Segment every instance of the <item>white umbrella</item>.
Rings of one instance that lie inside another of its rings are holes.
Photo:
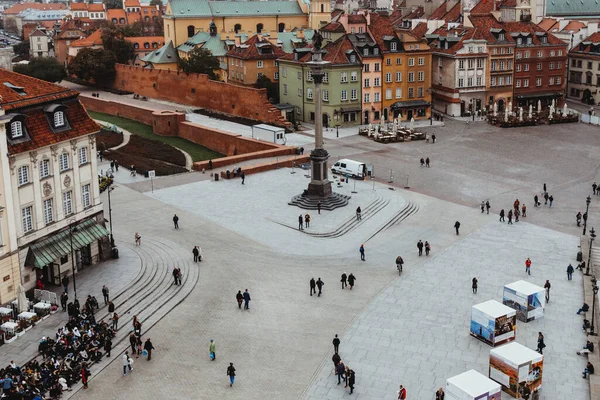
[[[498,106],[497,102],[494,102],[493,109],[493,114],[495,118],[497,115],[498,110]]]
[[[541,100],[538,100],[537,107],[537,112],[540,113],[541,111]]]
[[[565,101],[563,108],[563,117],[566,117],[568,113],[568,109],[567,104]]]
[[[372,123],[369,123],[368,128],[370,132],[373,128]]]
[[[531,119],[532,117],[532,113],[533,107],[531,103],[529,106],[528,118]]]
[[[509,112],[512,114],[513,110],[512,102],[513,101],[509,102],[508,107]]]
[[[555,103],[555,99],[552,99],[552,107],[554,108],[556,104]]]
[[[410,123],[410,129],[414,129],[414,125],[415,119],[413,118],[415,117],[411,118]]]
[[[554,111],[554,106],[552,105],[550,105],[549,120],[550,118],[551,120],[553,115],[555,110]]]
[[[505,110],[505,122],[509,121],[508,120],[508,116],[509,112],[507,107]]]
[[[519,119],[522,123],[523,119],[523,108],[521,107],[519,107]]]
[[[18,309],[19,313],[23,312],[28,311],[28,308],[29,302],[26,296],[25,291],[22,285],[19,284],[17,289],[18,295],[17,299],[18,301]]]

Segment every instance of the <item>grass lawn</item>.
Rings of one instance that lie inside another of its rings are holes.
[[[223,155],[205,147],[184,139],[176,137],[167,137],[154,134],[151,126],[129,119],[117,116],[113,116],[108,114],[100,113],[88,110],[89,115],[93,118],[113,124],[132,133],[145,138],[161,142],[180,149],[190,154],[194,162],[219,158],[224,156]]]

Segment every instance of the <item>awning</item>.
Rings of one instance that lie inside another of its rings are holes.
[[[361,112],[361,107],[349,107],[347,108],[341,108],[340,111],[342,113],[359,112]]]
[[[280,110],[288,110],[295,109],[295,106],[287,103],[280,103],[278,104],[274,104],[274,107]]]
[[[25,262],[25,266],[32,266],[38,268],[42,268],[71,253],[71,236],[68,228],[45,238],[29,247],[28,253]],[[93,219],[89,219],[76,225],[72,235],[73,250],[78,250],[100,239],[109,235],[109,231]]]
[[[395,103],[390,106],[391,109],[400,109],[404,108],[421,107],[426,107],[430,106],[430,103],[426,101],[422,100],[412,100],[410,101],[400,101]]]
[[[517,98],[522,99],[530,98],[547,97],[561,97],[563,94],[560,92],[543,92],[541,93],[530,93],[519,95],[517,95]]]

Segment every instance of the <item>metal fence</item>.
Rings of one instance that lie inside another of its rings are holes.
[[[580,116],[580,120],[581,122],[590,124],[595,125],[600,125],[600,116],[591,115],[583,113]]]

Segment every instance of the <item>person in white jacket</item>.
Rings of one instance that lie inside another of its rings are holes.
[[[123,375],[125,376],[127,373],[127,369],[129,369],[129,371],[132,371],[132,366],[131,366],[133,362],[129,356],[128,351],[127,351],[123,354],[122,358],[123,362]]]

